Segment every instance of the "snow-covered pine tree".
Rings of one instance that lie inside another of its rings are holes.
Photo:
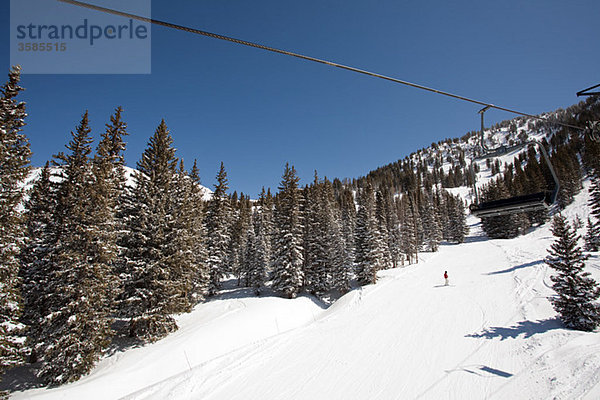
[[[434,196],[434,204],[436,211],[437,217],[440,225],[441,231],[442,240],[449,240],[449,220],[446,201],[446,191],[442,189],[436,189]]]
[[[196,212],[195,204],[192,199],[192,187],[193,183],[186,172],[183,160],[180,160],[180,167],[174,178],[172,191],[170,195],[172,199],[169,213],[172,224],[167,243],[163,247],[165,261],[171,274],[170,278],[174,295],[172,301],[173,312],[189,312],[195,304],[194,295],[194,282],[198,274],[198,266],[194,253],[196,246],[196,239],[194,235],[193,223]]]
[[[390,214],[388,230],[390,234],[390,247],[392,258],[393,267],[395,268],[401,265],[404,265],[404,255],[402,252],[402,233],[400,220],[399,216],[400,200],[396,198],[390,198]]]
[[[221,286],[221,280],[227,270],[227,263],[230,238],[230,228],[231,210],[230,203],[227,197],[228,184],[226,171],[222,161],[220,169],[217,175],[217,183],[211,199],[208,205],[206,217],[207,251],[208,255],[207,266],[210,272],[210,278],[209,295],[213,295],[217,293]]]
[[[276,223],[275,240],[273,259],[272,285],[273,289],[280,292],[288,298],[295,298],[300,290],[303,280],[303,273],[302,222],[300,212],[301,193],[298,187],[298,178],[294,167],[286,163],[285,169],[279,189],[278,197],[275,207],[275,219]]]
[[[401,235],[399,218],[398,217],[396,204],[394,198],[389,191],[384,187],[382,191],[383,211],[387,234],[387,249],[390,259],[390,264],[386,265],[389,267],[396,268],[399,264],[403,263],[403,256],[401,250]]]
[[[589,252],[597,252],[599,248],[600,228],[597,224],[593,223],[590,217],[588,217],[587,224],[586,228],[587,228],[586,234],[584,238],[585,242],[585,250]]]
[[[588,243],[588,247],[592,249],[598,249],[600,246],[600,171],[594,170],[592,174],[591,184],[589,190],[589,197],[588,204],[590,211],[590,217],[588,217],[588,232],[586,236],[586,243]]]
[[[174,214],[178,201],[174,185],[177,180],[177,161],[172,144],[173,140],[164,121],[162,119],[137,165],[138,172],[134,176],[134,186],[127,214],[127,226],[128,234],[125,242],[126,272],[122,275],[125,279],[121,306],[125,316],[129,317],[129,335],[145,341],[156,341],[178,328],[171,314],[183,311],[180,307],[182,295],[174,281],[178,275],[177,259],[172,257],[174,248],[170,248],[178,220]]]
[[[272,194],[270,188],[268,188],[266,194],[264,202],[264,212],[268,212],[268,214],[262,214],[265,215],[265,221],[269,221],[265,226],[269,227],[266,231],[269,242],[270,258],[272,258],[276,240],[275,235],[275,219],[274,215],[275,205],[275,198]],[[270,261],[267,269],[270,271],[271,263]]]
[[[96,247],[95,236],[103,233],[101,211],[94,205],[104,204],[105,200],[100,198],[96,185],[105,183],[96,183],[94,173],[89,156],[91,152],[91,141],[88,113],[86,112],[67,147],[70,153],[66,155],[62,153],[56,156],[60,168],[54,224],[55,234],[57,238],[51,264],[52,268],[47,283],[47,315],[42,316],[40,328],[46,344],[43,355],[43,364],[38,374],[51,386],[74,381],[90,371],[109,344],[112,334],[111,284],[114,280],[103,250]]]
[[[559,314],[560,319],[568,328],[587,331],[593,331],[600,323],[600,306],[596,301],[600,296],[600,289],[595,281],[591,278],[589,273],[584,271],[586,257],[578,245],[579,237],[570,226],[565,217],[560,214],[554,217],[552,225],[552,232],[556,239],[549,250],[545,261],[549,266],[557,271],[557,275],[551,276],[553,283],[553,289],[557,292],[557,296],[551,300],[553,307]]]
[[[110,117],[110,123],[106,124],[106,128],[99,143],[94,161],[94,166],[95,174],[99,176],[106,181],[106,187],[102,188],[105,192],[105,196],[109,199],[113,208],[118,209],[124,187],[126,182],[124,167],[124,153],[126,146],[124,139],[128,136],[127,125],[122,118],[123,107],[116,107],[115,114]]]
[[[305,252],[303,274],[304,272],[304,285],[307,290],[314,294],[319,295],[323,294],[327,289],[328,262],[327,231],[327,209],[328,205],[325,200],[324,191],[324,184],[319,180],[316,170],[315,172],[314,181],[312,185],[304,190],[306,200],[304,206],[304,214],[303,218],[305,231],[304,236],[303,247]]]
[[[238,279],[238,285],[242,284],[243,280],[245,285],[248,280],[248,274],[249,266],[246,261],[247,249],[248,244],[249,230],[254,228],[251,220],[252,216],[252,208],[249,197],[247,197],[242,193],[239,200],[235,206],[236,210],[235,217],[232,225],[229,252],[229,267],[234,274]]]
[[[593,135],[585,134],[583,141],[583,153],[581,157],[581,160],[586,174],[591,175],[595,172],[593,171],[600,168],[600,144],[595,140]],[[586,119],[589,121],[595,118],[590,115]],[[599,99],[595,99],[596,103]],[[579,121],[583,122],[583,119]]]
[[[344,241],[345,251],[347,258],[345,265],[351,266],[354,259],[354,246],[355,242],[354,237],[354,233],[356,222],[356,206],[354,200],[353,192],[348,188],[343,188],[339,199],[341,211],[342,231]]]
[[[257,296],[260,295],[261,291],[267,280],[268,269],[271,263],[271,237],[273,229],[272,219],[273,213],[273,198],[267,194],[263,186],[257,205],[252,213],[252,229],[248,229],[247,234],[247,241],[245,263],[245,270],[244,272],[247,286],[253,288]]]
[[[127,135],[127,125],[122,118],[122,108],[118,107],[110,118],[110,123],[106,124],[106,128],[97,147],[96,153],[92,161],[93,182],[90,188],[91,192],[91,199],[88,212],[92,222],[94,233],[91,238],[90,249],[90,262],[105,270],[110,275],[108,289],[111,293],[107,296],[111,307],[116,307],[114,301],[117,297],[120,289],[117,277],[117,261],[120,255],[119,244],[124,233],[124,226],[122,218],[122,208],[125,185],[124,153],[126,146],[124,140]]]
[[[572,143],[560,145],[556,148],[551,160],[556,169],[557,174],[560,182],[560,190],[557,199],[558,204],[562,209],[573,202],[575,195],[582,189],[582,168],[577,155]]]
[[[242,232],[243,238],[240,242],[240,246],[239,250],[240,254],[241,270],[241,277],[246,287],[251,287],[250,278],[250,271],[253,269],[251,260],[247,258],[252,252],[248,247],[252,245],[256,240],[256,225],[254,219],[254,212],[252,203],[249,196],[245,196],[244,198],[243,213],[242,211],[243,217]]]
[[[255,231],[257,232],[257,236],[262,235],[265,241],[264,247],[265,255],[267,262],[265,266],[265,271],[268,271],[271,264],[273,233],[274,229],[273,222],[273,208],[274,206],[273,199],[269,189],[266,193],[264,187],[263,187],[259,196],[257,212],[255,218]]]
[[[375,283],[377,278],[376,273],[381,268],[378,256],[377,233],[377,222],[375,217],[374,194],[369,182],[366,188],[362,189],[359,196],[359,207],[356,220],[355,235],[355,267],[356,279],[360,285],[365,285]]]
[[[261,290],[266,281],[267,275],[267,270],[270,260],[270,247],[264,223],[266,222],[260,215],[261,211],[255,211],[253,218],[254,229],[248,230],[246,262],[248,266],[247,277],[247,286],[253,288],[257,296],[261,295]],[[262,193],[264,196],[264,188]]]
[[[21,68],[17,66],[12,68],[9,74],[9,80],[1,87],[0,110],[0,377],[5,370],[22,362],[22,325],[18,322],[22,307],[19,289],[19,265],[18,254],[23,242],[23,222],[18,207],[23,199],[23,189],[19,186],[29,172],[29,161],[31,153],[27,137],[22,132],[25,122],[26,113],[24,102],[19,102],[16,98],[23,89],[19,84]]]
[[[423,230],[422,219],[420,215],[420,205],[422,201],[421,195],[422,195],[421,190],[417,190],[413,194],[409,196],[409,203],[412,214],[415,222],[417,243],[417,252],[416,257],[418,263],[418,250],[422,249],[423,243]]]
[[[403,253],[404,253],[409,264],[416,263],[418,262],[418,252],[420,245],[418,239],[419,238],[418,231],[418,212],[416,212],[416,206],[411,194],[408,194],[402,197],[402,205],[401,209],[402,213],[401,230],[401,246]]]
[[[222,276],[235,275],[239,274],[240,264],[237,241],[239,241],[239,235],[236,229],[236,224],[239,220],[240,208],[240,202],[237,191],[235,191],[230,195],[228,197],[229,208],[228,217],[228,246],[226,256],[224,263],[224,268],[222,272]],[[243,199],[243,193],[241,193],[241,198]],[[240,285],[241,281],[238,281],[238,285]]]
[[[188,216],[190,219],[190,234],[192,238],[192,250],[193,264],[196,265],[196,275],[193,279],[193,286],[192,293],[194,301],[197,302],[204,300],[208,293],[210,282],[210,272],[207,265],[206,234],[204,223],[205,206],[202,192],[200,187],[201,183],[196,159],[194,163],[189,175],[189,199],[193,212]]]
[[[245,248],[244,261],[242,276],[244,280],[244,287],[252,287],[251,281],[252,279],[252,273],[254,273],[257,248],[256,222],[254,220],[255,213],[251,215],[251,228],[247,230],[245,240],[246,244]],[[260,285],[258,289],[259,290],[255,289],[255,293],[257,296],[260,292]]]
[[[388,228],[388,210],[385,204],[386,200],[383,193],[381,191],[377,191],[375,195],[375,217],[377,221],[377,233],[378,231],[377,239],[379,250],[377,251],[381,254],[380,259],[381,268],[389,268],[392,264],[392,257],[389,245],[390,240]]]
[[[336,290],[342,294],[348,292],[350,288],[350,278],[349,274],[350,260],[346,250],[342,229],[341,212],[336,206],[334,195],[334,189],[330,180],[324,178],[322,194],[324,207],[323,208],[326,231],[327,268],[328,272],[327,283],[327,288]]]
[[[432,193],[424,193],[424,200],[422,206],[421,215],[423,230],[423,238],[425,250],[428,251],[434,252],[438,251],[440,240],[441,242],[441,228],[438,221],[438,215],[434,206],[433,197]]]
[[[447,207],[448,223],[448,235],[447,240],[456,243],[463,243],[469,231],[469,228],[466,221],[466,215],[464,203],[460,197],[447,193],[445,203]]]
[[[20,255],[21,267],[20,271],[21,285],[21,292],[23,296],[23,308],[22,321],[27,327],[27,344],[30,362],[36,362],[39,354],[43,354],[46,346],[45,338],[41,330],[42,318],[48,315],[48,281],[54,268],[52,256],[56,241],[56,231],[53,224],[56,205],[56,185],[50,181],[51,172],[48,161],[41,171],[40,176],[33,186],[28,200],[25,205],[25,212],[24,217],[26,229],[26,241]]]

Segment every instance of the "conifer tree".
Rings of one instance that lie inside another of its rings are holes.
[[[69,155],[61,153],[55,157],[61,165],[57,196],[54,226],[56,241],[51,263],[52,269],[48,278],[47,315],[42,317],[40,328],[46,342],[40,375],[50,386],[74,381],[91,370],[110,342],[112,317],[110,304],[112,275],[110,267],[107,263],[107,255],[97,246],[96,237],[104,233],[97,204],[106,201],[97,197],[98,192],[90,159],[91,141],[87,111],[67,147]]]
[[[600,246],[600,178],[598,174],[600,171],[594,170],[592,176],[591,185],[589,189],[589,199],[588,204],[590,211],[590,218],[588,218],[588,232],[586,236],[586,242],[590,249],[598,249]]]
[[[313,184],[304,191],[306,197],[304,211],[304,226],[305,230],[303,247],[305,251],[304,262],[304,286],[312,293],[318,295],[324,293],[327,289],[328,257],[327,236],[326,238],[327,224],[327,209],[328,205],[325,200],[323,183],[319,181],[316,171]]]
[[[194,221],[197,211],[192,196],[192,188],[194,184],[186,172],[183,160],[180,160],[180,167],[174,178],[172,191],[170,194],[172,201],[169,214],[172,221],[167,243],[163,248],[165,259],[171,274],[171,284],[176,295],[172,300],[174,312],[189,312],[195,303],[195,282],[199,272],[199,265],[194,254],[197,239],[195,236]]]
[[[418,263],[418,250],[422,249],[423,243],[423,236],[424,238],[422,219],[420,213],[420,204],[423,202],[421,197],[422,193],[420,190],[416,190],[409,198],[409,204],[411,212],[413,216],[415,223],[416,230],[415,230],[417,241],[417,253],[416,255]]]
[[[18,322],[22,307],[19,289],[19,265],[18,254],[23,242],[23,224],[20,213],[17,208],[23,200],[23,190],[19,185],[25,178],[29,172],[29,160],[31,154],[27,137],[22,133],[26,115],[24,102],[19,102],[16,98],[23,89],[19,84],[20,80],[20,67],[13,67],[9,74],[9,80],[1,87],[0,110],[0,376],[6,369],[19,364],[22,360],[22,325]]]
[[[341,219],[342,225],[342,233],[344,241],[345,253],[347,258],[345,264],[351,266],[354,259],[354,248],[355,242],[354,237],[354,233],[356,222],[356,207],[353,194],[351,190],[344,188],[340,196]]]
[[[587,135],[587,133],[584,137],[584,141],[583,152],[581,159],[586,173],[591,175],[596,170],[600,168],[600,145],[597,141],[593,139],[592,135]]]
[[[257,245],[256,224],[254,220],[254,214],[252,214],[251,219],[251,228],[247,230],[246,235],[245,242],[246,242],[243,267],[242,276],[244,280],[244,287],[252,287],[252,275],[254,271],[255,267],[257,249]],[[258,295],[260,294],[260,283],[256,289],[255,287],[255,294]]]
[[[444,240],[449,240],[449,224],[448,207],[446,203],[446,191],[442,189],[443,190],[436,190],[434,196],[434,203],[436,210],[437,217],[440,225],[442,238]]]
[[[248,241],[246,261],[248,265],[247,281],[247,286],[252,287],[258,297],[261,293],[261,290],[266,281],[267,270],[270,260],[270,248],[269,241],[267,237],[267,229],[265,223],[265,219],[260,217],[260,213],[265,212],[263,211],[256,211],[253,219],[255,228],[248,231]]]
[[[267,272],[271,263],[273,234],[274,229],[273,222],[273,209],[274,205],[273,198],[269,189],[266,193],[264,187],[263,187],[259,196],[258,206],[258,211],[256,214],[255,221],[257,236],[262,235],[262,239],[265,241],[264,246],[265,258],[267,262],[265,266],[265,270]]]
[[[300,290],[303,280],[303,273],[302,269],[303,261],[302,235],[303,231],[300,210],[301,193],[298,187],[298,178],[294,167],[287,164],[279,188],[278,199],[275,206],[275,219],[276,223],[275,242],[273,261],[273,274],[272,285],[273,289],[280,292],[288,298],[295,298]]]
[[[204,222],[205,206],[200,186],[201,183],[196,159],[190,172],[188,181],[189,185],[189,204],[191,207],[189,218],[189,226],[192,244],[192,251],[193,263],[196,267],[196,274],[193,280],[193,288],[192,292],[195,303],[204,300],[208,293],[210,282],[210,272],[207,265],[206,232]]]
[[[110,123],[106,124],[106,128],[97,147],[96,153],[91,163],[93,177],[90,189],[91,198],[88,212],[95,232],[91,239],[90,255],[92,262],[101,265],[111,276],[118,273],[117,264],[120,253],[119,245],[124,234],[124,225],[121,217],[123,211],[122,207],[125,188],[124,152],[126,147],[124,140],[127,135],[127,125],[122,119],[122,108],[118,107],[110,118]],[[110,285],[108,289],[111,293],[109,297],[113,306],[112,302],[118,295],[119,286],[116,279],[110,279]]]
[[[459,243],[463,243],[469,231],[469,228],[466,222],[466,216],[464,204],[461,198],[457,196],[453,196],[448,192],[446,201],[448,218],[448,235],[447,239],[452,242]]]
[[[177,239],[178,221],[175,215],[179,201],[176,197],[177,163],[170,133],[163,119],[150,140],[147,147],[137,165],[138,173],[134,174],[135,184],[128,212],[128,234],[125,243],[126,269],[123,298],[121,304],[126,316],[130,318],[129,327],[130,336],[146,341],[156,341],[178,328],[171,314],[186,311],[186,302],[181,300],[187,297],[175,281],[182,276],[180,261],[187,265],[187,259],[180,259],[177,255],[177,249],[173,248],[173,242]]]
[[[208,205],[206,217],[207,249],[208,256],[207,265],[210,272],[210,278],[209,295],[215,295],[221,286],[221,279],[227,271],[228,252],[230,239],[230,226],[231,210],[230,203],[227,198],[228,183],[227,176],[223,163],[221,162],[220,170],[217,175],[217,183],[211,199]]]
[[[581,166],[577,155],[571,145],[560,145],[552,157],[552,163],[556,166],[556,170],[560,181],[560,189],[557,200],[558,204],[562,208],[573,202],[575,195],[581,190],[582,186],[581,182],[582,176]]]
[[[587,231],[585,237],[585,250],[589,252],[597,252],[599,248],[598,245],[600,244],[598,243],[600,236],[600,230],[598,224],[594,224],[588,216],[587,225]]]
[[[26,204],[24,217],[27,237],[24,247],[20,255],[21,267],[20,271],[21,285],[21,292],[23,296],[23,310],[22,321],[27,327],[27,343],[30,362],[36,362],[39,354],[43,354],[46,346],[45,338],[41,329],[42,318],[48,315],[49,279],[54,269],[53,264],[53,253],[56,242],[56,229],[54,229],[54,216],[56,208],[56,185],[50,181],[51,172],[47,161],[31,191],[29,199]]]
[[[264,217],[266,224],[266,229],[265,231],[268,238],[269,251],[269,255],[270,259],[272,258],[274,246],[275,246],[275,219],[274,215],[275,205],[276,198],[272,194],[270,188],[268,188],[266,194],[264,202],[263,213],[261,213]],[[267,269],[270,270],[271,264],[270,262]]]
[[[375,217],[374,202],[374,196],[372,187],[369,183],[361,192],[359,198],[359,208],[356,219],[355,238],[355,271],[357,280],[360,285],[363,285],[375,283],[377,278],[376,273],[381,268],[378,256],[377,233],[377,222]]]
[[[377,191],[375,195],[375,217],[377,221],[377,233],[378,231],[377,240],[379,249],[378,251],[381,256],[380,261],[382,268],[387,268],[392,265],[392,255],[390,249],[390,237],[388,229],[388,210],[386,206],[386,201],[384,195],[381,191]]]
[[[426,193],[424,197],[424,201],[422,206],[422,210],[420,214],[422,219],[423,233],[423,238],[425,249],[428,251],[434,252],[438,251],[440,240],[441,242],[441,229],[438,220],[438,214],[435,209],[432,194]]]
[[[402,237],[402,249],[406,257],[409,264],[416,263],[418,262],[418,251],[420,246],[419,244],[418,214],[416,211],[416,207],[415,202],[410,194],[403,197],[402,208],[403,215],[402,222],[402,229],[401,233]]]
[[[587,331],[593,331],[600,323],[600,306],[595,302],[600,296],[600,289],[595,281],[591,278],[589,273],[584,271],[586,257],[578,245],[579,237],[563,216],[559,214],[553,218],[552,232],[556,239],[548,251],[549,254],[546,259],[548,266],[556,270],[558,274],[551,277],[554,283],[553,288],[557,293],[557,297],[551,300],[553,307],[559,314],[560,319],[568,328]]]
[[[246,234],[246,253],[244,259],[244,273],[246,286],[253,288],[257,296],[260,295],[262,289],[266,282],[269,267],[271,263],[271,233],[273,229],[272,220],[272,216],[273,198],[269,196],[263,187],[259,196],[258,205],[254,210],[252,215],[251,222]]]
[[[349,273],[350,259],[347,253],[342,230],[341,211],[335,206],[334,190],[331,182],[326,177],[323,183],[323,201],[324,205],[323,210],[326,229],[325,233],[327,254],[327,289],[333,289],[343,294],[350,290],[350,278]]]
[[[402,252],[402,227],[400,221],[399,211],[400,207],[400,199],[395,199],[390,201],[390,218],[389,222],[390,242],[390,246],[392,257],[393,267],[395,268],[401,265],[404,265],[404,255]]]
[[[249,234],[249,230],[253,228],[253,224],[251,219],[252,215],[252,208],[250,203],[250,199],[241,193],[239,200],[236,205],[231,204],[236,209],[234,220],[231,231],[231,237],[229,249],[229,268],[238,278],[238,285],[240,285],[243,279],[247,284],[248,278],[247,272],[249,268],[246,259]]]
[[[386,188],[383,192],[383,205],[388,239],[387,246],[390,258],[391,266],[392,268],[396,268],[399,264],[403,262],[403,257],[401,249],[401,228],[397,212],[397,208],[393,197]]]

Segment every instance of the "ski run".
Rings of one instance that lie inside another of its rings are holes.
[[[103,359],[91,373],[77,382],[52,389],[45,388],[14,392],[11,399],[216,399],[373,399],[600,399],[600,335],[563,329],[548,299],[552,294],[550,276],[552,272],[543,261],[553,240],[549,223],[531,230],[528,234],[509,240],[487,240],[475,218],[469,217],[472,232],[462,245],[443,245],[438,253],[421,253],[418,264],[382,271],[376,284],[353,290],[329,307],[305,295],[292,300],[268,296],[254,297],[251,290],[235,288],[234,282],[219,296],[178,317],[179,330],[157,343],[117,352]],[[587,219],[588,182],[585,187],[562,215]],[[595,280],[600,280],[600,260],[595,255],[586,264]],[[443,272],[448,270],[450,285],[444,286]]]

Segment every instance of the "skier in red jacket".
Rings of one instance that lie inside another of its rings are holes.
[[[449,286],[447,285],[449,284],[447,271],[444,272],[445,286]]]

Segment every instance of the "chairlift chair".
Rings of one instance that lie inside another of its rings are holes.
[[[514,214],[518,213],[544,210],[548,210],[555,202],[560,188],[560,184],[555,171],[550,161],[549,156],[544,146],[534,140],[530,140],[524,143],[513,146],[501,146],[494,149],[489,149],[485,146],[484,139],[484,114],[491,106],[487,106],[479,111],[481,119],[480,146],[482,150],[483,154],[474,158],[471,163],[470,170],[472,179],[475,198],[475,202],[470,206],[471,213],[477,217],[482,218]],[[539,148],[543,158],[551,173],[554,183],[554,188],[533,194],[521,195],[503,199],[484,202],[480,202],[476,184],[476,177],[473,165],[476,161],[496,158],[530,145],[535,145]]]

